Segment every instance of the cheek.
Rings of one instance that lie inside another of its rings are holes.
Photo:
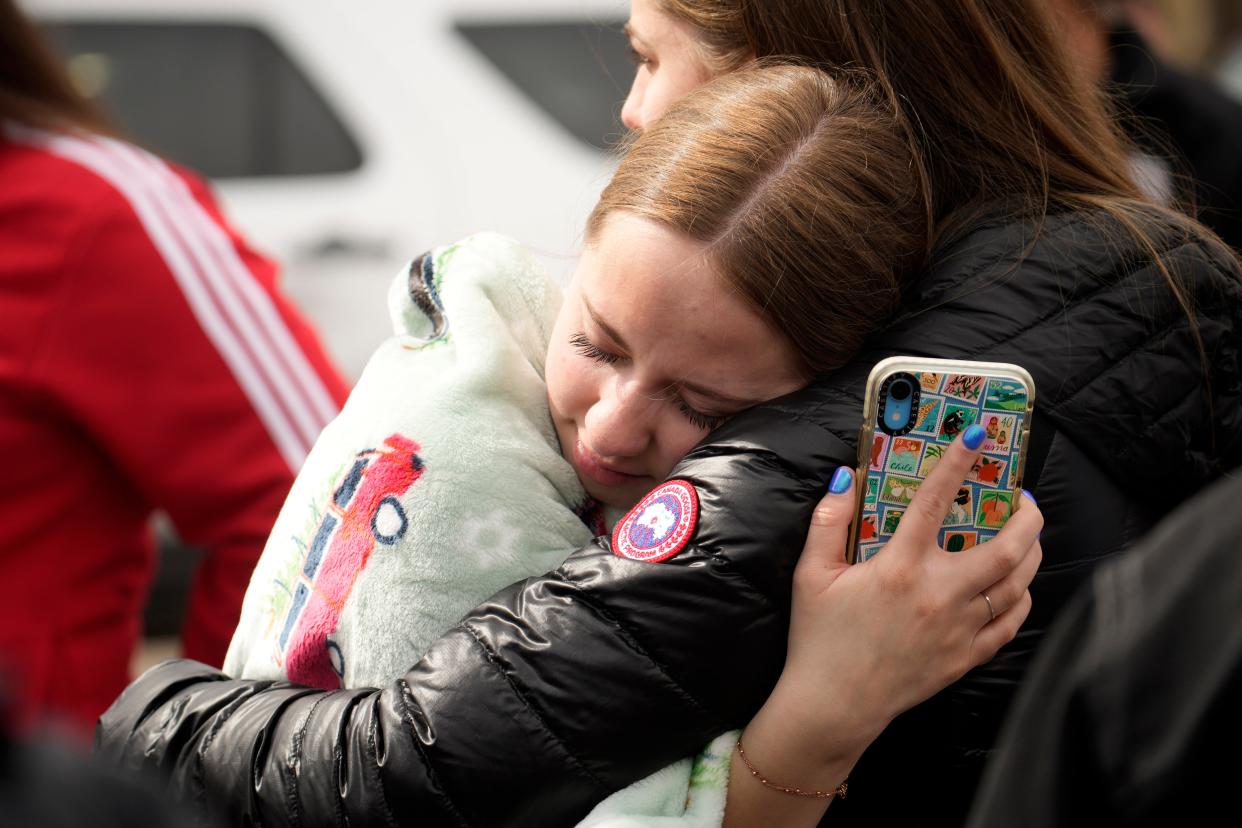
[[[548,399],[554,418],[580,420],[593,400],[593,385],[590,372],[585,366],[586,362],[566,346],[558,346],[554,343],[549,349],[546,373]]]
[[[554,418],[563,418],[569,415],[566,408],[572,395],[575,382],[573,375],[578,356],[573,350],[569,343],[571,332],[578,323],[570,311],[573,295],[571,291],[564,299],[564,303],[553,327],[549,341],[545,366],[545,378],[549,402]]]
[[[644,112],[649,122],[656,120],[675,103],[711,79],[710,73],[703,67],[692,61],[688,61],[679,64],[667,66],[653,78],[646,92]]]
[[[658,446],[659,445],[658,457],[659,469],[653,469],[653,476],[660,478],[667,477],[675,465],[688,454],[690,450],[700,442],[707,433],[692,424],[679,412],[674,409],[665,414],[659,428]]]
[[[650,85],[643,100],[642,115],[645,127],[655,121],[684,94],[680,85],[668,81],[667,73]]]

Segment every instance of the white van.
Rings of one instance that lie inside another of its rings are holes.
[[[20,0],[60,47],[79,86],[102,101],[133,140],[212,177],[230,215],[247,236],[285,267],[284,285],[317,325],[338,362],[352,379],[387,330],[383,287],[403,262],[430,247],[485,228],[505,232],[537,248],[560,276],[569,273],[585,217],[613,166],[605,147],[622,133],[617,114],[633,73],[620,27],[628,10],[625,0],[224,0]]]

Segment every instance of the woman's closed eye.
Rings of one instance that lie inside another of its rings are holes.
[[[610,365],[617,363],[623,359],[620,355],[604,351],[588,339],[584,333],[577,333],[570,337],[570,344],[583,356],[601,364]]]
[[[581,332],[571,336],[568,343],[582,356],[604,365],[614,365],[624,360],[623,356],[603,350]],[[674,393],[670,399],[686,419],[693,425],[703,430],[711,430],[721,425],[729,419],[729,415],[713,415],[704,413],[692,407],[678,394]]]
[[[685,400],[678,396],[675,400],[680,411],[692,424],[701,429],[710,431],[720,426],[729,419],[729,415],[711,415],[703,413],[691,407]]]
[[[653,61],[632,45],[628,45],[628,51],[631,62],[637,67],[648,66],[652,65]]]

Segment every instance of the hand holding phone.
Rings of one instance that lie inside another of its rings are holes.
[[[858,510],[851,528],[851,562],[864,561],[876,554],[893,535],[917,489],[943,455],[949,443],[973,424],[986,429],[980,456],[953,501],[939,534],[940,546],[949,551],[965,550],[994,536],[1011,516],[1019,496],[1035,390],[1031,375],[1018,365],[896,356],[879,362],[868,376],[858,458],[860,493]]]

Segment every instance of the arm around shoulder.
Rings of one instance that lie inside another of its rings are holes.
[[[640,563],[615,555],[602,539],[576,552],[557,571],[513,585],[473,611],[400,679],[381,690],[321,692],[270,682],[236,681],[201,666],[176,661],[155,668],[132,685],[100,721],[98,751],[118,763],[161,771],[174,794],[233,824],[248,818],[264,824],[335,824],[339,813],[355,824],[390,818],[396,822],[437,819],[446,824],[566,824],[582,818],[604,796],[696,751],[710,739],[747,721],[769,693],[784,660],[790,574],[827,474],[849,451],[812,422],[782,416],[778,407],[749,424],[741,417],[694,451],[673,474],[697,487],[700,505],[698,531],[685,551],[663,564]]]

